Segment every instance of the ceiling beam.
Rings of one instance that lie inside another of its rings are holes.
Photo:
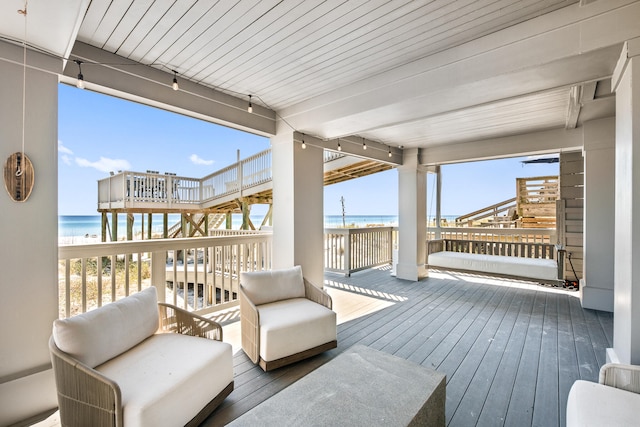
[[[264,136],[273,136],[276,130],[276,116],[275,112],[253,102],[253,113],[247,111],[249,98],[241,98],[183,79],[178,74],[179,90],[174,92],[172,85],[174,75],[170,70],[166,72],[110,53],[78,41],[72,50],[71,59],[83,61],[82,68],[86,88],[92,90],[160,108],[196,118]],[[78,68],[76,63],[68,61],[61,82],[76,85]]]
[[[566,151],[581,150],[584,143],[584,126],[574,129],[557,129],[507,137],[497,138],[424,148],[420,150],[419,161],[421,165],[433,165],[495,159],[509,157],[514,157],[555,153]],[[591,122],[590,132],[596,126],[605,127],[614,119],[610,118]]]
[[[306,145],[314,146],[326,150],[377,161],[397,166],[402,164],[403,152],[401,148],[388,145],[357,136],[351,136],[328,140],[324,140],[317,137],[299,132],[294,132],[294,140],[300,144],[304,141]]]
[[[566,115],[565,126],[566,129],[573,129],[577,127],[578,120],[581,108],[582,102],[582,97],[583,85],[575,85],[570,89],[569,102]]]

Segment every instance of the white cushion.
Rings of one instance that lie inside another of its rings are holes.
[[[266,361],[271,361],[300,352],[337,339],[336,313],[322,305],[304,298],[297,298],[262,305],[257,307],[260,319],[260,357]]]
[[[296,266],[288,269],[254,272],[245,272],[241,273],[240,282],[247,296],[256,306],[286,299],[305,297],[305,293],[302,270],[300,266]]]
[[[130,296],[85,313],[66,319],[55,320],[53,324],[53,337],[56,344],[60,349],[92,368],[126,351],[155,333],[159,326],[159,317],[157,305],[157,295],[155,287],[151,287]]]
[[[116,382],[121,389],[124,421],[124,426],[153,427],[167,426],[171,427],[184,425],[189,421],[233,380],[233,370],[232,349],[230,344],[181,334],[166,333],[154,335],[122,355],[96,367],[97,370]]]
[[[492,255],[462,253],[447,251],[443,251],[430,254],[428,258],[428,265],[433,266],[499,274],[532,278],[546,280],[557,280],[557,264],[555,260]]]
[[[567,427],[610,426],[636,426],[640,424],[640,394],[638,394],[593,382],[578,380],[572,386],[568,396],[566,422]]]

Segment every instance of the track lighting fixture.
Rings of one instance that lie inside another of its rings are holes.
[[[84,62],[80,60],[74,60],[74,62],[78,65],[79,69],[79,72],[77,76],[77,80],[76,84],[77,88],[81,89],[85,89],[85,84],[81,68],[81,64]]]
[[[248,113],[252,113],[253,112],[252,101],[251,102],[252,98],[252,95],[248,95],[249,97],[249,102],[248,107],[247,109]]]
[[[302,137],[302,142],[301,147],[302,149],[306,149],[306,144],[304,140],[304,133]]]
[[[172,71],[174,72],[174,76],[173,80],[172,85],[173,90],[175,91],[179,90],[179,87],[177,79],[177,71],[173,70]]]

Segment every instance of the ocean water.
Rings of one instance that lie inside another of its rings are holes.
[[[99,237],[101,233],[101,215],[64,215],[59,217],[58,224],[58,237]],[[345,215],[344,224],[348,227],[364,227],[370,225],[393,226],[398,225],[398,217],[394,215]],[[341,215],[325,215],[324,220],[324,226],[328,228],[343,227],[343,219]],[[162,233],[163,227],[163,220],[162,215],[152,215],[152,233]],[[120,238],[124,238],[126,234],[127,220],[126,215],[120,214],[118,218],[118,233]],[[134,219],[133,234],[140,233],[142,221],[140,214],[135,214]],[[234,214],[232,220],[233,229],[238,229],[242,222],[241,214]],[[180,214],[168,214],[169,227],[179,222]],[[252,222],[257,226],[262,222],[263,217],[251,215]],[[450,221],[457,215],[443,215],[442,217]],[[145,229],[147,228],[147,215],[144,214]],[[108,215],[110,222],[112,216]]]

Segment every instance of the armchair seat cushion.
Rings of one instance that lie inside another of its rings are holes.
[[[578,426],[582,427],[593,426],[625,426],[638,425],[638,408],[640,408],[640,394],[635,393],[593,382],[577,380],[571,388],[568,399],[567,406],[566,423],[567,427]]]
[[[260,318],[260,348],[259,353],[261,358],[266,361],[273,361],[332,341],[337,340],[336,313],[324,306],[311,301],[305,298],[294,298],[261,305],[257,307]]]
[[[229,369],[212,369],[212,366],[229,367],[233,365],[231,344],[180,334],[167,333],[153,335],[125,353],[94,368],[116,382],[121,388],[124,425],[137,426],[183,426],[214,397],[233,381],[233,371]]]

